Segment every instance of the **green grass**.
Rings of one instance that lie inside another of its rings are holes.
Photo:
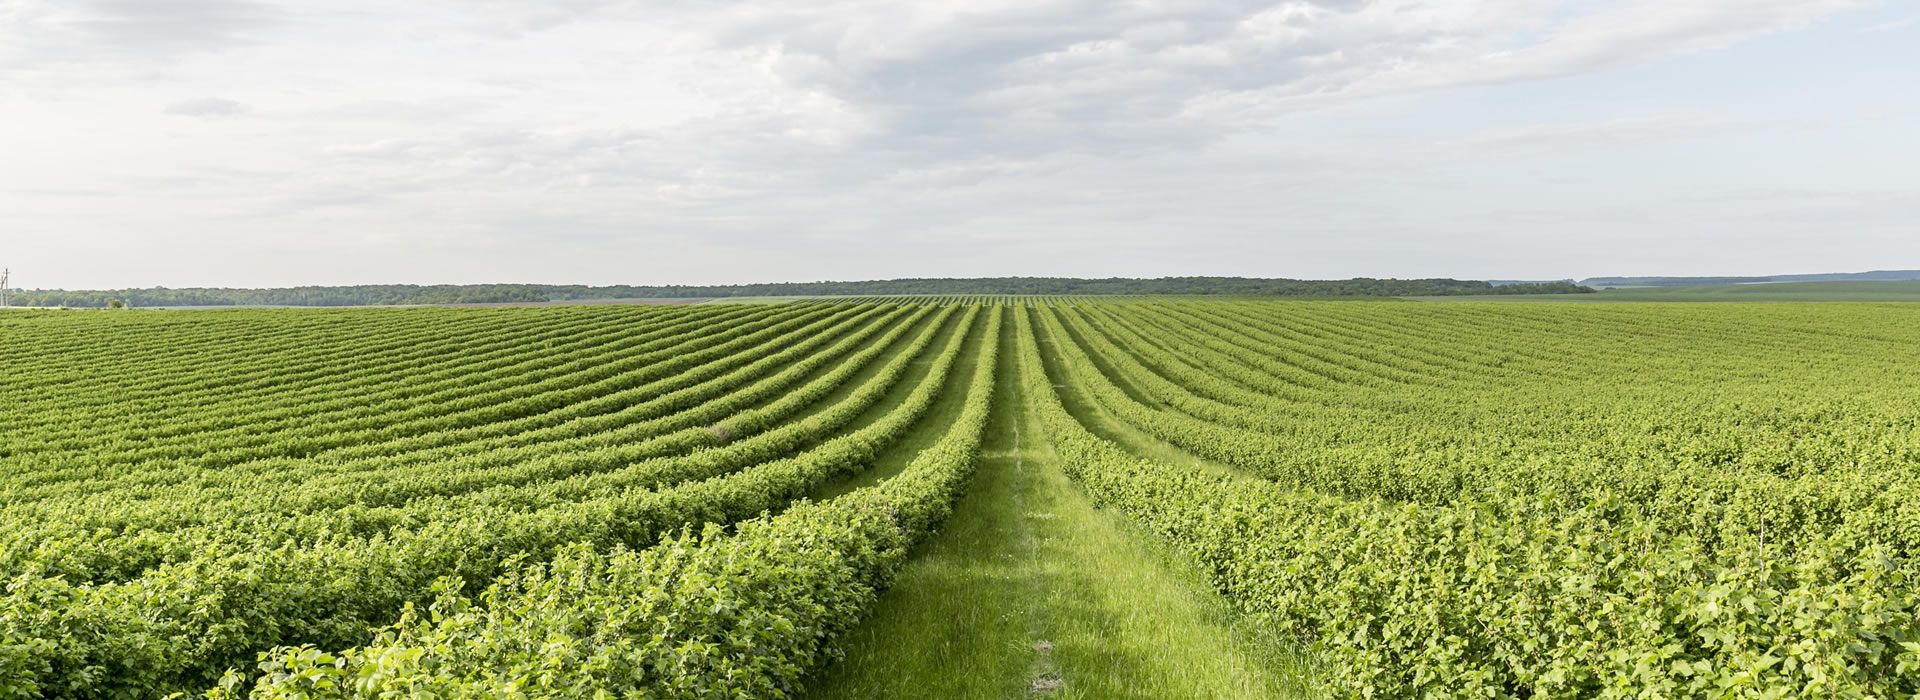
[[[1837,282],[1807,282],[1669,287],[1637,287],[1602,290],[1594,294],[1542,295],[1490,295],[1423,297],[1406,297],[1421,301],[1455,302],[1468,301],[1529,302],[1717,302],[1750,301],[1861,302],[1920,302],[1920,281],[1841,281]]]
[[[842,641],[847,657],[814,680],[810,698],[1310,698],[1286,671],[1297,667],[1231,612],[1194,567],[1116,514],[1095,509],[1062,472],[1017,388],[1016,363],[1005,361],[997,385],[996,410],[972,487],[942,532],[916,552],[867,622]],[[1011,328],[1003,333],[1002,359],[1015,357]]]

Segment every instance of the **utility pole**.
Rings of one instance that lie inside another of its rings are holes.
[[[8,279],[10,275],[10,269],[0,269],[0,309],[10,308],[8,297]]]

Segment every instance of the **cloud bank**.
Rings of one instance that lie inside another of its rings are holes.
[[[0,4],[0,111],[15,128],[0,136],[0,207],[22,266],[43,272],[46,286],[531,281],[649,284],[995,274],[1531,277],[1644,272],[1726,272],[1806,260],[1796,251],[1728,250],[1745,234],[1792,238],[1794,217],[1849,220],[1853,256],[1920,253],[1898,242],[1916,211],[1912,177],[1878,177],[1895,155],[1861,153],[1869,168],[1794,152],[1771,178],[1734,156],[1783,137],[1832,141],[1910,113],[1911,101],[1837,105],[1820,114],[1765,90],[1690,98],[1662,73],[1676,65],[1717,86],[1782,60],[1823,61],[1817,50],[1772,44],[1834,32],[1892,43],[1914,38],[1883,8],[1853,0],[1631,0],[1623,2],[1344,0],[1317,1],[627,2],[621,0],[368,2],[21,0]],[[1734,205],[1721,194],[1758,188],[1822,190],[1831,196]],[[1632,245],[1682,242],[1665,258]],[[1723,267],[1696,258],[1726,250]]]

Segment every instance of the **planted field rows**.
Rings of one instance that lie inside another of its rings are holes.
[[[1500,697],[1911,697],[1920,692],[1920,372],[1920,317],[1896,304],[1593,305],[1360,303],[948,296],[675,306],[29,313],[0,316],[0,684],[0,698],[245,697],[737,697],[917,695]],[[1100,556],[1049,545],[1053,518],[1074,518]],[[1128,566],[1127,574],[1085,575],[1087,566]],[[932,610],[959,627],[924,630]]]

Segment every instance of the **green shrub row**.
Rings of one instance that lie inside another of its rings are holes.
[[[310,647],[281,648],[263,656],[257,685],[249,689],[244,675],[232,673],[209,698],[270,698],[499,697],[777,698],[793,696],[806,674],[832,658],[832,640],[860,620],[912,545],[941,523],[967,483],[991,409],[1001,313],[994,309],[962,413],[943,438],[888,481],[823,503],[802,503],[779,515],[741,522],[733,533],[711,525],[698,534],[684,533],[648,550],[600,554],[576,546],[546,565],[523,567],[474,599],[445,594],[426,612],[411,611],[371,644],[334,653]]]
[[[289,642],[342,647],[368,638],[376,627],[390,622],[405,602],[425,599],[434,580],[448,578],[479,586],[499,575],[517,555],[541,562],[570,542],[589,541],[598,546],[643,546],[684,523],[725,522],[780,506],[771,483],[790,483],[794,471],[826,475],[857,467],[902,427],[901,421],[883,422],[891,432],[857,431],[797,460],[815,469],[770,469],[766,482],[748,478],[695,483],[656,491],[644,487],[713,478],[746,469],[745,476],[795,461],[777,459],[835,433],[878,402],[906,373],[957,308],[946,309],[874,377],[819,413],[774,430],[723,446],[596,476],[604,479],[540,484],[544,496],[500,499],[423,499],[400,509],[348,508],[312,516],[331,520],[338,528],[273,546],[247,547],[243,537],[208,542],[210,550],[151,570],[125,583],[81,587],[60,579],[23,574],[10,582],[0,621],[0,659],[22,655],[29,670],[15,682],[47,694],[76,697],[111,697],[144,689],[200,688],[262,649]],[[934,366],[943,369],[958,355],[965,333],[956,333]],[[924,400],[896,407],[889,416],[924,409]],[[923,391],[935,391],[943,378],[931,375],[920,383]]]
[[[389,319],[390,328],[346,326],[316,320],[311,323],[338,335],[295,339],[303,345],[289,350],[272,343],[198,336],[183,330],[144,334],[110,326],[99,328],[100,346],[75,351],[100,359],[141,351],[142,344],[207,358],[175,361],[169,356],[125,371],[126,387],[114,386],[112,370],[99,370],[67,379],[65,392],[41,395],[65,400],[26,415],[54,423],[31,428],[34,445],[61,458],[61,466],[76,470],[96,467],[88,457],[110,455],[116,468],[103,476],[129,479],[128,462],[152,461],[156,467],[179,469],[187,457],[213,459],[205,465],[230,463],[226,448],[261,447],[272,437],[303,437],[323,425],[358,430],[382,412],[414,420],[471,408],[519,397],[496,390],[546,381],[562,387],[569,376],[582,383],[604,379],[608,354],[653,353],[711,337],[712,323],[729,323],[728,318],[495,318]],[[285,360],[262,377],[250,377],[248,365],[262,354]],[[60,470],[36,468],[21,476],[58,484]],[[205,386],[174,387],[165,378],[178,372]],[[762,328],[777,319],[734,316]],[[226,322],[239,328],[254,325],[236,320]],[[308,358],[300,350],[320,347]]]
[[[1267,482],[1182,468],[1138,458],[1090,432],[1063,407],[1045,371],[1028,317],[1018,320],[1029,395],[1069,474],[1100,504],[1119,509],[1194,557],[1231,601],[1272,628],[1322,654],[1330,686],[1342,696],[1550,698],[1626,697],[1911,697],[1920,692],[1920,606],[1913,564],[1883,547],[1854,541],[1843,532],[1788,557],[1754,546],[1709,548],[1692,538],[1665,536],[1647,520],[1618,520],[1619,507],[1603,500],[1580,510],[1514,501],[1493,509],[1471,504],[1437,506],[1327,497]]]
[[[1407,440],[1410,436],[1363,415],[1291,411],[1228,387],[1215,389],[1247,403],[1236,405],[1200,396],[1187,389],[1226,381],[1172,368],[1179,359],[1132,336],[1107,337],[1099,324],[1085,323],[1078,310],[1046,309],[1042,326],[1058,345],[1056,355],[1078,371],[1075,376],[1107,410],[1134,426],[1196,454],[1238,467],[1288,486],[1336,494],[1420,503],[1539,501],[1580,508],[1610,495],[1620,496],[1620,508],[1659,526],[1665,535],[1688,534],[1710,545],[1757,541],[1763,532],[1780,549],[1796,547],[1804,540],[1842,529],[1862,543],[1876,543],[1904,553],[1920,549],[1920,483],[1907,468],[1844,463],[1845,454],[1835,454],[1834,465],[1820,470],[1797,458],[1798,471],[1786,473],[1721,465],[1638,464],[1613,460],[1555,459],[1553,447],[1522,443],[1515,449],[1481,450],[1458,443],[1481,439],[1447,425],[1435,439],[1454,443],[1450,449],[1425,451],[1381,450],[1325,444],[1316,436],[1342,430],[1358,439]],[[1549,442],[1573,445],[1601,439],[1562,428]],[[1160,407],[1137,401],[1107,376],[1111,374]],[[1839,424],[1824,437],[1837,440],[1847,428]],[[1812,445],[1797,448],[1803,454],[1819,449]]]
[[[116,499],[91,499],[47,508],[0,530],[0,570],[19,571],[29,564],[45,575],[62,575],[73,581],[123,580],[157,564],[203,553],[209,541],[243,540],[243,547],[272,546],[278,540],[318,531],[368,533],[366,527],[349,528],[333,513],[356,505],[402,512],[410,501],[433,496],[450,497],[491,489],[554,487],[550,482],[725,443],[706,426],[725,418],[731,439],[744,438],[767,428],[846,381],[928,314],[901,310],[885,317],[907,317],[906,323],[873,323],[822,353],[820,345],[809,338],[769,357],[787,365],[767,385],[709,387],[699,406],[634,424],[636,429],[616,431],[632,443],[590,449],[584,441],[560,441],[464,456],[451,454],[410,468],[363,463],[327,472],[324,478],[296,479],[317,468],[309,463],[270,462],[239,476],[231,469],[196,480],[192,487],[161,488],[152,493],[115,492]],[[844,364],[793,391],[786,385],[832,359]],[[295,478],[300,488],[277,492],[275,479]],[[853,350],[883,329],[887,331],[878,342]],[[766,406],[751,408],[784,391],[784,396]],[[831,350],[853,351],[851,355],[830,354]],[[668,394],[677,404],[691,402]]]
[[[737,353],[748,343],[739,337],[756,334],[762,342],[820,318],[781,314],[755,318],[718,334],[698,321],[629,330],[615,318],[575,329],[569,336],[528,336],[529,328],[514,328],[493,351],[454,358],[468,361],[419,373],[389,376],[387,381],[344,382],[346,377],[321,377],[316,384],[281,386],[261,397],[211,395],[204,406],[109,404],[78,415],[62,406],[46,413],[51,417],[67,416],[67,429],[86,431],[89,441],[125,439],[122,424],[142,438],[108,453],[125,460],[179,459],[200,467],[219,467],[271,456],[308,455],[366,444],[370,437],[425,434],[460,422],[465,415],[489,416],[540,405],[530,397],[585,385],[605,394],[635,380],[650,381],[673,373],[661,363],[693,364],[685,357],[716,343],[735,342],[734,353],[708,352],[705,360]],[[368,354],[328,366],[347,374],[360,365],[392,368],[396,358]],[[428,368],[446,359],[446,351],[414,358],[411,365]],[[87,463],[80,458],[98,450],[65,453],[64,465]],[[175,362],[168,360],[136,374],[149,379],[149,372],[165,373]],[[318,394],[303,389],[317,386],[349,389]],[[244,351],[249,343],[242,341],[225,352]],[[529,352],[529,346],[516,343],[539,343],[539,352]],[[247,405],[250,411],[234,412],[236,405]],[[207,374],[203,366],[185,369]],[[416,336],[430,331],[416,328]]]
[[[367,443],[405,444],[463,428],[529,418],[550,423],[604,409],[620,399],[647,395],[641,387],[662,382],[679,383],[687,371],[745,363],[755,357],[752,348],[775,346],[831,325],[833,318],[802,315],[770,318],[717,332],[692,329],[629,349],[617,340],[587,351],[555,366],[540,353],[517,353],[440,378],[437,383],[388,382],[378,397],[350,396],[322,399],[296,392],[275,400],[320,408],[324,413],[294,419],[283,425],[270,420],[244,421],[246,402],[228,402],[222,410],[240,427],[235,435],[217,430],[191,434],[192,440],[147,444],[137,432],[128,437],[136,444],[60,456],[64,467],[81,466],[107,455],[117,468],[110,478],[84,481],[103,491],[123,486],[115,481],[131,481],[135,486],[173,476],[189,480],[230,467],[277,457],[307,459],[331,452],[364,450]],[[93,413],[88,419],[112,426],[119,416]],[[127,470],[127,463],[140,463],[143,469]]]

